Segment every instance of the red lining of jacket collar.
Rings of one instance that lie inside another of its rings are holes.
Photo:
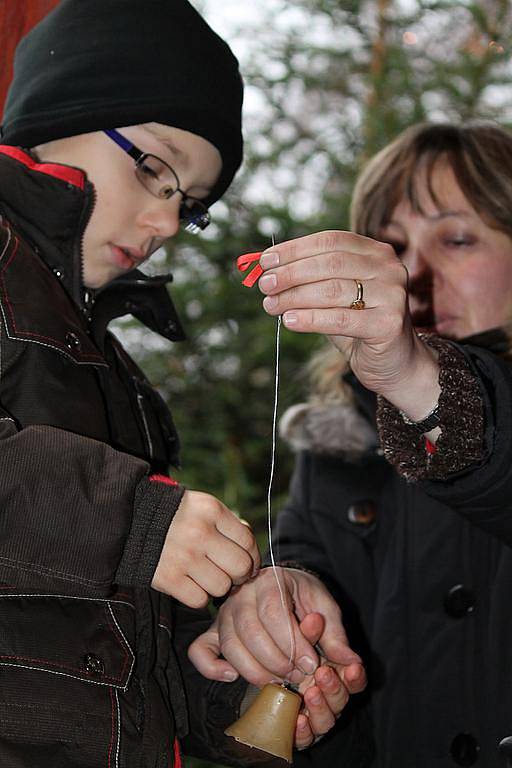
[[[49,175],[69,183],[83,190],[85,185],[85,177],[82,171],[66,166],[57,164],[37,163],[32,157],[22,150],[16,147],[5,145],[0,145],[0,153],[7,155],[20,162],[32,170]]]

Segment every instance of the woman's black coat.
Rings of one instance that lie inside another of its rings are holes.
[[[369,689],[360,699],[355,696],[337,731],[299,760],[298,766],[377,766],[381,768],[451,768],[474,765],[490,768],[507,765],[507,744],[497,745],[512,734],[512,374],[509,363],[477,345],[462,345],[482,385],[486,417],[486,452],[480,464],[442,482],[407,483],[383,457],[376,439],[366,438],[365,448],[348,456],[319,454],[317,450],[304,450],[298,455],[290,498],[277,523],[276,544],[280,561],[296,561],[320,574],[339,600],[350,639],[368,665]],[[340,434],[349,414],[351,435],[357,436],[353,411],[333,407],[325,413],[306,411],[306,442],[325,445],[326,431]],[[358,430],[368,434],[368,424],[375,424],[375,402],[368,392],[355,388]],[[354,762],[343,751],[348,738],[355,738],[358,744],[373,739],[376,754],[373,761],[353,750]],[[488,335],[478,342],[489,344]]]

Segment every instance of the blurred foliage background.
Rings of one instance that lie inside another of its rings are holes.
[[[117,328],[126,344],[171,406],[182,440],[183,467],[178,476],[187,486],[212,492],[254,524],[264,549],[274,381],[275,322],[262,311],[259,292],[243,288],[234,263],[239,254],[269,247],[273,233],[277,242],[323,229],[347,228],[351,188],[362,163],[405,127],[418,121],[460,121],[482,118],[512,123],[512,76],[511,57],[512,9],[508,0],[485,0],[480,3],[412,0],[261,0],[253,5],[232,0],[192,0],[214,28],[229,40],[241,63],[246,85],[245,130],[246,152],[244,165],[229,193],[213,209],[214,224],[200,238],[184,235],[151,263],[150,271],[172,270],[175,278],[171,293],[184,322],[189,340],[175,346],[144,332],[133,322],[122,322]],[[305,362],[321,340],[282,331],[280,410],[306,396]],[[286,491],[292,460],[287,448],[279,446],[273,503],[276,511]],[[204,768],[213,764],[189,759],[188,768]]]

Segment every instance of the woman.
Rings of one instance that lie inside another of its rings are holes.
[[[186,660],[186,648],[206,616],[189,610],[206,605],[209,595],[219,596],[258,571],[259,557],[252,531],[216,498],[183,488],[166,474],[179,457],[178,437],[164,403],[107,328],[111,319],[129,312],[172,342],[184,336],[165,286],[169,278],[149,278],[135,269],[182,226],[196,232],[209,223],[208,206],[224,194],[242,159],[242,84],[235,57],[186,0],[122,0],[65,0],[20,43],[3,119],[0,153],[0,416],[2,469],[0,558],[1,684],[0,764],[6,768],[179,765],[178,735],[190,752],[232,764],[273,763],[267,755],[244,757],[222,729],[237,717],[247,684],[212,685],[200,677]],[[296,745],[307,745],[316,732],[315,718],[301,714]],[[329,706],[339,712],[347,697],[339,674],[335,690],[329,690]],[[313,643],[318,632],[311,622],[302,628]]]
[[[509,359],[512,312],[512,135],[494,124],[420,125],[409,129],[369,162],[355,188],[352,211],[353,233],[327,232],[277,246],[262,256],[264,307],[294,331],[326,333],[348,363],[326,363],[317,375],[324,381],[324,395],[287,416],[284,427],[300,449],[289,501],[279,518],[275,537],[280,559],[314,571],[339,600],[349,640],[369,665],[369,697],[352,701],[352,726],[369,715],[368,737],[374,740],[375,757],[366,763],[381,768],[420,768],[480,764],[488,768],[505,764],[497,746],[512,733],[512,693],[509,685],[512,569],[510,496],[512,489],[512,376]],[[218,662],[196,642],[190,655],[212,677],[217,665],[231,663],[252,682],[260,683],[265,674],[283,674],[284,639],[277,634],[267,616],[278,601],[264,571],[225,603],[214,629],[226,661]],[[341,727],[297,762],[301,765],[334,765],[350,729],[345,719]],[[284,574],[290,593],[312,575],[285,568]],[[270,649],[276,646],[279,665],[272,665]],[[298,618],[310,606],[298,600]],[[252,640],[243,632],[250,616]]]

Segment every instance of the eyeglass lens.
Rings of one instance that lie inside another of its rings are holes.
[[[136,174],[138,179],[149,192],[160,198],[169,199],[179,188],[179,180],[174,170],[158,157],[146,154],[136,164]],[[180,220],[187,231],[195,232],[205,229],[210,222],[209,211],[203,203],[195,198],[184,195],[179,212]]]

